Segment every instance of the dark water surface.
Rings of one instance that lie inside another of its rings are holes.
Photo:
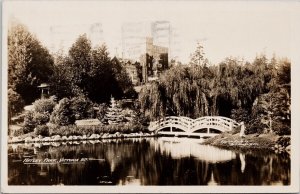
[[[257,152],[251,152],[244,154],[199,144],[198,140],[184,139],[177,140],[169,138],[150,138],[146,139],[137,139],[94,141],[66,143],[55,143],[46,145],[38,144],[17,144],[9,145],[8,156],[8,185],[130,185],[240,185],[286,185],[290,184],[290,158],[289,154],[269,154]],[[34,161],[29,159],[38,159]]]

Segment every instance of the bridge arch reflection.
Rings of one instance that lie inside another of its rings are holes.
[[[211,163],[215,163],[229,161],[237,158],[236,153],[232,151],[228,150],[220,149],[212,146],[200,144],[201,140],[197,139],[179,138],[159,137],[154,143],[154,139],[151,145],[155,147],[155,150],[166,154],[171,156],[172,158],[177,159],[185,157],[192,157],[196,158],[200,160],[206,161]]]

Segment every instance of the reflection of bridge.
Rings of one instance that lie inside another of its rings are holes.
[[[170,136],[187,136],[194,137],[192,136],[201,137],[211,137],[223,132],[230,131],[234,129],[240,125],[237,122],[231,119],[226,117],[216,116],[209,116],[201,117],[196,119],[192,119],[187,117],[170,116],[155,122],[150,123],[149,130],[157,132],[158,134]]]
[[[167,154],[165,155],[170,156],[174,159],[179,159],[187,157],[193,157],[199,160],[205,161],[210,163],[214,163],[230,161],[231,160],[236,159],[237,155],[235,152],[228,150],[222,149],[215,147],[207,145],[203,145],[196,141],[191,141],[191,139],[185,138],[184,138],[161,137],[156,140],[150,140],[150,144],[153,145],[155,150],[161,152],[161,154]]]

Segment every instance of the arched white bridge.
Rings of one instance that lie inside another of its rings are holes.
[[[176,136],[190,136],[211,137],[223,132],[230,131],[238,127],[240,124],[234,120],[226,117],[218,116],[209,116],[201,117],[196,119],[192,119],[188,117],[169,116],[169,117],[164,118],[154,122],[151,122],[148,129],[151,131],[157,132],[158,134]]]

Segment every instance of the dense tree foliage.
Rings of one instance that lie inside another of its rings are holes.
[[[149,115],[154,119],[165,114],[187,116],[194,118],[207,115],[215,115],[230,116],[232,109],[240,107],[249,108],[257,96],[263,89],[266,83],[258,78],[261,75],[253,73],[255,72],[257,67],[253,65],[239,65],[237,60],[227,59],[218,66],[212,66],[208,67],[204,66],[176,66],[165,72],[159,81],[154,83],[147,87],[143,88],[140,94],[140,101],[144,110],[150,110]]]
[[[92,66],[91,64],[92,60],[91,51],[91,44],[90,40],[88,40],[85,34],[81,36],[80,36],[72,46],[69,51],[68,60],[69,58],[69,64],[71,68],[71,74],[69,75],[74,85],[79,87],[82,91],[86,93],[88,89],[88,84],[92,84],[90,83],[89,82],[90,74]]]
[[[53,68],[54,70],[52,76],[51,76],[49,81],[51,85],[51,93],[55,95],[59,99],[61,99],[65,97],[70,97],[76,95],[76,96],[82,94],[82,93],[81,89],[76,86],[76,85],[72,83],[71,74],[72,70],[71,68],[70,61],[68,58],[68,56],[64,56],[61,52],[54,54],[55,63],[53,64],[55,64]]]
[[[253,106],[252,113],[252,117],[258,120],[258,124],[261,124],[260,128],[256,127],[257,128],[249,128],[255,131],[258,129],[264,132],[273,132],[281,135],[284,134],[290,134],[291,130],[290,121],[291,117],[290,108],[291,103],[290,92],[290,86],[291,82],[290,75],[290,64],[289,60],[285,59],[286,60],[281,60],[276,64],[276,69],[274,72],[274,76],[271,81],[269,85],[270,87],[270,91],[259,96],[255,102]]]
[[[8,43],[8,81],[9,115],[9,119],[17,113],[22,111],[25,104],[29,104],[33,102],[36,110],[26,113],[24,124],[24,132],[31,132],[38,125],[43,125],[49,121],[51,116],[53,123],[61,125],[73,124],[75,119],[92,118],[94,113],[93,106],[97,103],[108,103],[111,96],[119,99],[136,96],[132,83],[124,68],[117,58],[111,59],[105,45],[92,49],[91,43],[85,34],[80,36],[71,47],[67,55],[59,52],[51,56],[46,48],[44,48],[35,36],[29,32],[27,28],[21,24],[15,23],[9,28]],[[50,93],[60,99],[65,99],[54,109],[56,102],[50,103],[50,99],[37,100],[40,96],[40,91],[37,86],[44,82],[50,83]],[[48,107],[52,110],[43,110]],[[54,114],[50,113],[54,110]]]
[[[155,120],[167,115],[186,116],[193,118],[209,115],[219,115],[233,118],[238,121],[244,121],[247,126],[247,133],[265,133],[290,134],[290,106],[291,102],[290,95],[291,91],[290,62],[287,58],[278,60],[275,56],[269,60],[263,55],[256,57],[252,63],[231,58],[227,58],[218,65],[210,65],[204,55],[203,46],[199,44],[191,57],[189,65],[177,65],[173,64],[171,68],[162,73],[157,81],[145,84],[139,94],[139,107],[142,111],[138,117],[142,121]],[[95,103],[99,104],[98,118],[103,119],[108,103],[111,97],[118,99],[135,97],[137,95],[123,64],[116,57],[111,58],[105,45],[92,48],[91,42],[85,34],[78,37],[69,50],[68,54],[57,53],[53,57],[34,35],[30,33],[26,27],[14,22],[10,27],[8,33],[8,80],[9,118],[21,111],[24,105],[34,102],[35,112],[30,112],[25,115],[24,124],[24,132],[31,132],[38,125],[43,125],[50,121],[58,125],[66,125],[73,124],[76,119],[89,118],[93,116]],[[35,101],[40,95],[37,85],[47,81],[51,87],[50,91],[60,99],[59,104],[54,107],[56,103],[53,99]],[[135,63],[140,81],[142,81],[142,68],[139,63]],[[158,62],[163,64],[168,62],[167,56],[161,56]],[[153,56],[146,55],[148,61],[153,61]],[[169,66],[162,67],[155,70],[163,70]],[[153,76],[153,71],[148,74]]]
[[[84,35],[79,36],[79,37],[69,50],[68,56],[57,55],[56,59],[54,76],[52,78],[54,92],[59,98],[83,95],[93,101],[98,103],[109,102],[110,97],[113,96],[119,99],[127,96],[131,98],[133,90],[133,85],[124,68],[120,63],[118,59],[116,58],[111,59],[105,45],[100,46],[92,49],[90,40]],[[59,85],[55,83],[60,83]]]
[[[42,46],[38,39],[34,35],[30,33],[26,27],[18,23],[13,23],[9,29],[8,34],[8,87],[16,92],[21,95],[24,100],[26,104],[33,102],[40,94],[40,91],[36,88],[40,83],[48,81],[49,77],[53,72],[53,59],[46,48]]]
[[[234,59],[226,59],[217,66],[203,66],[199,65],[183,66],[176,66],[165,72],[159,81],[154,82],[147,86],[144,86],[140,93],[139,98],[143,112],[152,120],[168,115],[187,116],[194,118],[210,115],[219,115],[233,118],[239,121],[245,121],[251,128],[250,124],[254,125],[253,119],[257,119],[258,125],[264,126],[262,119],[271,115],[274,127],[272,131],[278,133],[289,133],[289,129],[290,91],[290,64],[287,60],[278,62],[275,58],[269,60],[263,55],[257,57],[252,63],[241,61]],[[284,132],[278,132],[279,129],[285,128]],[[261,105],[264,103],[268,105]]]

